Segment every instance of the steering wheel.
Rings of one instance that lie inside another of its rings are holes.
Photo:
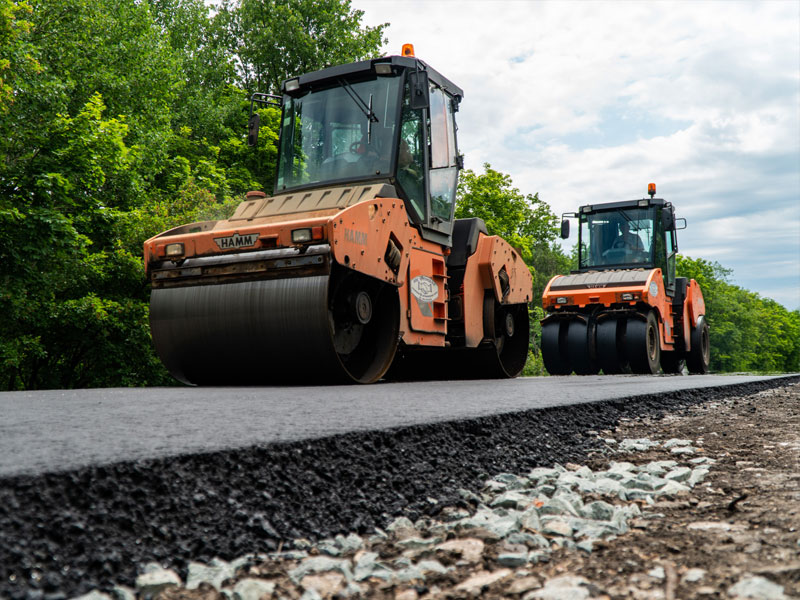
[[[356,141],[351,144],[349,148],[349,152],[353,154],[364,154],[366,151],[366,145],[360,141]]]
[[[622,262],[622,258],[623,260],[627,254],[627,250],[623,247],[613,247],[603,252],[601,256],[609,263],[617,263]]]
[[[619,236],[613,243],[611,249],[633,249],[633,245],[625,239]]]

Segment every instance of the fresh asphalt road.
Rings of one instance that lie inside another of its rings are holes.
[[[768,376],[605,376],[522,378],[513,380],[451,381],[403,383],[386,383],[361,386],[235,388],[135,388],[64,390],[0,393],[0,479],[19,474],[34,474],[125,461],[317,438],[353,431],[373,430],[469,418],[555,406],[674,391],[752,382],[771,378]]]

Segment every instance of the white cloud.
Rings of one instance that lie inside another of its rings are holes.
[[[467,1],[409,2],[354,0],[353,6],[365,12],[365,24],[389,22],[387,53],[397,53],[404,42],[414,43],[417,55],[466,90],[459,116],[459,143],[469,168],[480,170],[483,161],[510,175],[517,187],[528,193],[537,192],[557,213],[574,210],[579,204],[642,197],[650,180],[658,183],[659,196],[673,202],[690,224],[679,240],[682,253],[717,261],[734,270],[734,282],[784,303],[791,310],[800,305],[800,2],[531,2]]]

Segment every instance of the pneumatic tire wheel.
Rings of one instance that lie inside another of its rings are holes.
[[[541,350],[543,362],[546,369],[550,375],[569,375],[572,370],[567,353],[567,334],[568,322],[563,320],[553,320],[546,323],[542,326]]]
[[[626,343],[627,354],[632,372],[638,374],[655,374],[659,372],[661,355],[658,322],[653,311],[649,311],[644,319],[636,317],[627,320]]]
[[[594,357],[594,330],[593,323],[584,321],[579,319],[575,319],[569,322],[567,337],[567,351],[570,363],[576,374],[581,375],[593,375],[599,373],[599,368]]]
[[[710,350],[709,327],[707,322],[702,315],[698,320],[697,326],[692,329],[690,338],[691,348],[686,357],[686,364],[688,369],[691,374],[705,374],[709,372],[710,356]]]

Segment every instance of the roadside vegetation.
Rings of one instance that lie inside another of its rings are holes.
[[[227,217],[248,189],[272,190],[279,114],[273,108],[262,112],[261,142],[256,152],[244,141],[251,92],[275,93],[282,79],[301,72],[380,55],[386,25],[366,26],[347,0],[225,0],[213,11],[201,0],[0,0],[0,390],[173,384],[153,352],[148,326],[148,295],[141,257],[142,241],[181,222]],[[706,294],[712,331],[712,369],[719,370],[798,370],[800,315],[729,283],[729,272],[719,265],[683,258],[681,273],[698,278]],[[463,171],[456,216],[482,216],[493,233],[501,234],[521,249],[534,275],[534,296],[539,297],[550,275],[568,271],[571,262],[557,244],[558,220],[543,200],[515,189],[510,177],[484,165],[484,172]],[[533,350],[526,373],[542,373],[538,352],[538,305],[533,303]]]

